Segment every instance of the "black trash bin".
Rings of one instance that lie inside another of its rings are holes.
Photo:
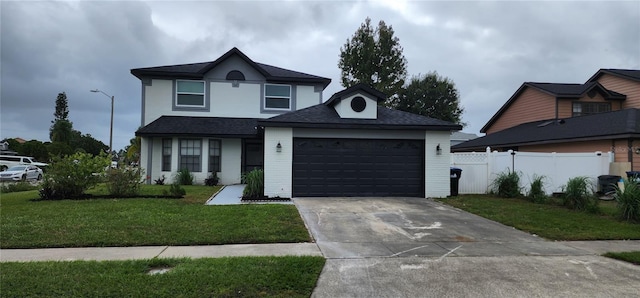
[[[628,171],[627,173],[626,171],[627,177],[630,181],[639,182],[640,182],[640,171]]]
[[[615,187],[617,183],[621,178],[621,176],[613,175],[600,175],[602,176],[598,176],[598,192],[605,194],[610,192],[615,191]]]
[[[457,196],[459,193],[459,180],[461,176],[462,170],[463,169],[452,167],[450,169],[450,195],[453,196]]]

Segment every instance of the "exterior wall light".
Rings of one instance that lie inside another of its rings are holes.
[[[278,142],[278,144],[276,146],[276,152],[281,152],[282,150],[282,146],[280,142]]]
[[[440,146],[440,145],[439,143],[436,147],[436,153],[437,155],[441,155],[442,154],[442,150]]]

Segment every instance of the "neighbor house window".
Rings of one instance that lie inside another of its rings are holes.
[[[171,165],[172,145],[172,139],[168,138],[163,138],[162,141],[162,171],[171,171]]]
[[[221,141],[212,139],[210,140],[209,141],[209,172],[213,173],[216,172],[220,172],[221,170],[221,165],[220,161],[221,155]]]
[[[600,113],[607,112],[611,111],[611,103],[591,102],[574,102],[572,109],[572,117],[578,116],[594,114]]]
[[[191,172],[201,172],[201,139],[180,139],[180,156],[179,164],[180,166],[178,170],[186,169]]]
[[[283,85],[265,84],[265,108],[270,109],[280,109],[289,110],[291,107],[291,86],[287,85]]]
[[[205,107],[205,83],[202,81],[198,81],[176,80],[176,106],[187,107]]]

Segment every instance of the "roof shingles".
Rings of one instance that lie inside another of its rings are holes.
[[[207,136],[230,137],[253,137],[257,135],[257,119],[251,118],[234,118],[212,117],[197,117],[175,116],[162,116],[135,132],[137,136]]]
[[[131,73],[140,79],[146,76],[175,77],[202,78],[206,73],[231,56],[236,55],[240,57],[259,72],[264,75],[267,81],[273,81],[284,82],[282,81],[315,83],[322,84],[325,88],[331,81],[331,79],[282,68],[260,63],[256,63],[249,58],[237,48],[234,48],[229,51],[214,61],[188,64],[172,65],[132,69]]]
[[[336,111],[332,107],[325,104],[320,104],[311,107],[292,112],[266,119],[259,120],[258,124],[262,126],[292,127],[309,128],[355,128],[378,129],[392,129],[423,130],[427,129],[432,130],[460,130],[461,126],[454,123],[405,112],[382,107],[377,107],[377,119],[363,119],[341,118]]]

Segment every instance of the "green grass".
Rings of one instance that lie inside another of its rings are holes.
[[[640,251],[634,251],[630,252],[621,252],[617,253],[611,252],[604,254],[603,256],[612,258],[624,261],[635,264],[636,265],[640,265]]]
[[[593,214],[570,210],[560,206],[537,204],[520,199],[499,198],[486,195],[466,195],[454,198],[440,199],[441,202],[524,231],[535,234],[548,239],[557,240],[609,240],[640,239],[640,225],[616,220],[615,202],[600,202],[600,214]]]
[[[235,244],[250,243],[290,243],[310,241],[310,237],[295,206],[291,205],[272,205],[264,204],[209,206],[202,205],[218,188],[204,186],[184,186],[188,193],[184,199],[105,199],[42,201],[31,201],[39,197],[37,191],[18,192],[0,195],[0,248],[86,247],[117,246],[177,245]],[[151,194],[170,187],[168,185],[160,186],[153,185],[143,187],[143,193]],[[102,191],[98,188],[91,192],[98,194]]]
[[[323,257],[236,257],[234,258],[202,259],[161,259],[126,261],[101,261],[0,263],[0,285],[3,297],[310,297],[325,262]],[[150,275],[146,273],[152,268],[173,268],[165,274]]]

